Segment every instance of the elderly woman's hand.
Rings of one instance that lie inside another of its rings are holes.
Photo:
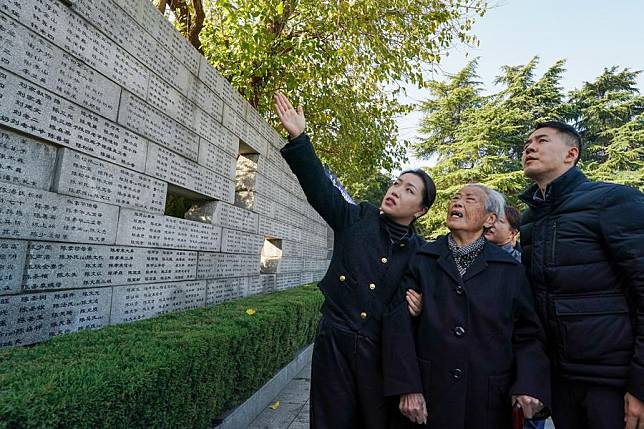
[[[525,417],[530,419],[544,407],[543,403],[537,399],[528,395],[520,395],[512,397],[512,404],[518,404],[521,408]]]
[[[422,310],[422,294],[419,293],[409,288],[406,293],[406,299],[408,306],[409,311],[411,315],[415,317],[421,314]]]
[[[409,418],[412,422],[420,424],[426,424],[428,415],[424,396],[420,393],[413,393],[409,394],[404,394],[400,396],[399,408],[402,414]]]

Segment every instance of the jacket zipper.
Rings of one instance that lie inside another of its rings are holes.
[[[552,239],[551,248],[551,264],[555,265],[554,264],[555,262],[556,248],[556,243],[557,227],[557,223],[556,219],[553,223]]]

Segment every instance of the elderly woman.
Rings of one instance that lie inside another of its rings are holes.
[[[534,309],[529,285],[522,266],[504,250],[486,241],[484,234],[504,212],[504,200],[501,194],[482,185],[470,184],[458,191],[450,200],[446,223],[451,233],[419,248],[412,258],[402,282],[402,290],[415,289],[422,293],[422,309],[419,319],[412,320],[403,291],[383,321],[383,359],[386,395],[391,396],[400,395],[399,409],[405,417],[399,415],[393,427],[412,427],[419,422],[433,429],[498,429],[511,428],[512,404],[522,407],[525,417],[531,417],[549,402],[549,366],[543,344],[543,331]]]

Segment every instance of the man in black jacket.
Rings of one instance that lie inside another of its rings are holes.
[[[410,257],[423,240],[415,234],[411,225],[416,218],[425,214],[434,201],[436,192],[433,182],[425,172],[418,170],[401,174],[388,190],[379,209],[367,203],[356,205],[347,202],[326,176],[306,133],[304,115],[301,108],[295,110],[283,94],[275,94],[276,109],[282,124],[289,134],[289,143],[282,148],[282,155],[298,179],[309,202],[334,231],[334,249],[329,269],[319,285],[325,297],[313,353],[311,381],[311,427],[324,429],[387,428],[391,407],[384,399],[380,345],[382,313],[395,292]]]
[[[589,181],[576,166],[581,150],[581,139],[574,127],[558,122],[547,122],[538,125],[525,142],[522,158],[524,174],[535,182],[520,198],[529,206],[522,219],[521,239],[524,250],[523,257],[535,296],[535,305],[546,330],[553,375],[553,417],[557,429],[589,428],[610,429],[644,429],[644,196],[636,189],[619,185]]]

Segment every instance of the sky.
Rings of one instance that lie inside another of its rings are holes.
[[[615,65],[636,70],[644,70],[644,0],[613,0],[609,1],[589,0],[497,0],[489,11],[475,23],[472,31],[480,41],[479,47],[456,46],[451,50],[449,56],[439,65],[440,69],[431,78],[444,79],[443,73],[455,73],[473,58],[479,57],[478,71],[484,88],[494,91],[493,80],[503,65],[524,65],[535,55],[540,58],[538,75],[560,59],[566,59],[566,70],[561,83],[566,91],[579,87],[584,82],[593,80],[602,73],[604,68]],[[418,136],[417,128],[421,115],[417,111],[398,119],[399,140],[412,140]],[[400,100],[406,102],[423,100],[427,96],[426,92],[413,88],[408,88],[408,95]],[[428,160],[416,160],[410,153],[410,161],[400,169],[421,167],[431,164]],[[644,92],[644,72],[638,80],[639,91]]]

